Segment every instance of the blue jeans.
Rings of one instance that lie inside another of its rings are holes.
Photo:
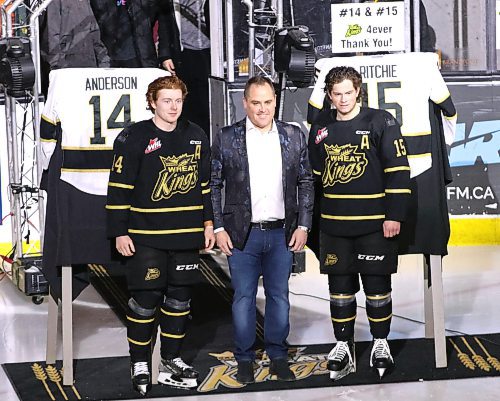
[[[288,250],[285,237],[285,230],[281,228],[265,231],[253,227],[243,251],[233,248],[232,255],[228,259],[234,293],[232,309],[235,349],[235,357],[237,361],[253,361],[255,357],[254,345],[256,336],[256,297],[258,286],[258,279],[262,274],[265,294],[264,336],[265,348],[270,359],[287,358],[286,340],[289,333],[289,288],[288,283],[292,266],[292,252]]]

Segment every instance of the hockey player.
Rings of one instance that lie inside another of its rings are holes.
[[[185,84],[178,77],[160,77],[148,85],[147,102],[154,115],[152,119],[139,122],[127,127],[119,134],[114,143],[114,157],[108,186],[107,211],[108,236],[116,238],[116,250],[126,258],[128,286],[131,296],[128,303],[127,331],[131,360],[131,376],[134,389],[145,395],[151,387],[151,346],[158,317],[161,334],[161,357],[159,382],[178,387],[193,387],[197,385],[198,372],[180,358],[180,349],[190,311],[191,288],[198,266],[200,248],[212,249],[215,241],[209,183],[210,171],[210,151],[207,136],[197,125],[179,118],[187,92]]]
[[[327,75],[325,81],[325,91],[335,109],[326,110],[319,114],[311,127],[309,138],[309,151],[313,172],[321,182],[322,193],[320,212],[320,271],[328,276],[331,318],[337,343],[328,356],[328,367],[331,379],[338,380],[356,370],[354,346],[354,327],[357,307],[355,294],[359,291],[359,275],[366,295],[366,309],[373,341],[369,364],[377,369],[381,379],[387,370],[393,367],[394,363],[387,340],[392,314],[391,287],[391,274],[397,271],[397,239],[401,223],[404,219],[410,193],[409,186],[410,171],[406,154],[405,142],[401,135],[399,124],[389,112],[359,106],[362,76],[353,67],[335,67]]]

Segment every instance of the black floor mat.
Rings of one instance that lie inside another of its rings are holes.
[[[335,383],[330,380],[326,366],[326,358],[330,349],[330,345],[316,345],[291,348],[290,353],[291,366],[298,379],[294,382],[280,382],[272,379],[269,374],[267,360],[261,360],[256,371],[256,383],[245,386],[239,384],[236,380],[236,364],[230,351],[225,348],[199,349],[192,364],[200,371],[201,380],[197,388],[190,390],[176,389],[161,385],[154,386],[147,398],[224,393],[244,391],[259,391],[366,384],[420,381],[495,376],[500,375],[500,364],[495,357],[500,357],[500,334],[490,334],[479,337],[484,351],[473,337],[465,337],[467,344],[463,341],[463,337],[453,337],[453,341],[463,354],[459,354],[448,338],[448,368],[435,369],[434,364],[434,350],[433,341],[428,339],[394,340],[389,342],[396,362],[396,368],[380,380],[377,375],[368,365],[370,346],[368,342],[357,343],[357,371]],[[133,399],[140,398],[132,389],[129,376],[129,357],[85,359],[75,361],[75,387],[66,386],[62,388],[69,400],[78,400],[77,393],[85,400]],[[47,368],[44,362],[8,363],[3,366],[20,399],[24,401],[65,400],[61,390],[51,378],[57,379],[53,369]],[[474,358],[468,346],[477,354]],[[480,361],[477,355],[481,356],[485,362]],[[55,367],[60,370],[60,361]],[[40,378],[46,377],[45,384]]]

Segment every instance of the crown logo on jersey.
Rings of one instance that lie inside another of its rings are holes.
[[[336,183],[347,183],[362,176],[368,163],[365,154],[362,152],[358,152],[358,146],[356,145],[346,144],[341,146],[324,144],[327,155],[325,162],[325,166],[322,178],[323,184],[325,187],[332,186]]]
[[[315,144],[318,144],[328,136],[328,131],[326,127],[325,127],[318,130],[316,135],[315,138]]]
[[[186,153],[179,156],[169,156],[167,157],[159,156],[164,168],[159,173],[158,179],[153,190],[151,197],[152,201],[158,201],[169,198],[175,194],[185,194],[195,187],[198,180],[198,166],[194,154],[188,154]]]
[[[150,138],[149,143],[146,149],[145,150],[145,154],[148,154],[161,148],[162,145],[160,140],[156,137],[157,138],[151,139]]]

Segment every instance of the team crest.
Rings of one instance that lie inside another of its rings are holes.
[[[338,261],[338,259],[337,255],[333,254],[327,254],[325,260],[324,265],[327,266],[331,266],[335,265]]]
[[[197,163],[195,160],[195,154],[186,154],[188,153],[178,156],[169,156],[167,157],[159,156],[164,168],[160,172],[151,196],[152,201],[159,201],[163,199],[168,199],[175,194],[185,194],[195,187],[198,180],[198,170]]]
[[[356,145],[346,144],[341,146],[324,144],[327,156],[326,155],[325,166],[322,177],[322,180],[324,187],[332,186],[336,183],[347,183],[362,176],[368,163],[365,154],[362,152],[358,152],[358,146]]]
[[[154,267],[155,268],[148,268],[147,274],[146,275],[144,279],[145,281],[149,281],[157,279],[160,277],[160,271],[158,268]]]
[[[146,149],[145,150],[145,154],[148,154],[157,150],[161,148],[162,145],[160,140],[156,137],[157,138],[151,139],[150,138],[149,143]]]
[[[315,144],[318,144],[328,136],[328,131],[326,127],[325,127],[318,130],[315,139]]]

